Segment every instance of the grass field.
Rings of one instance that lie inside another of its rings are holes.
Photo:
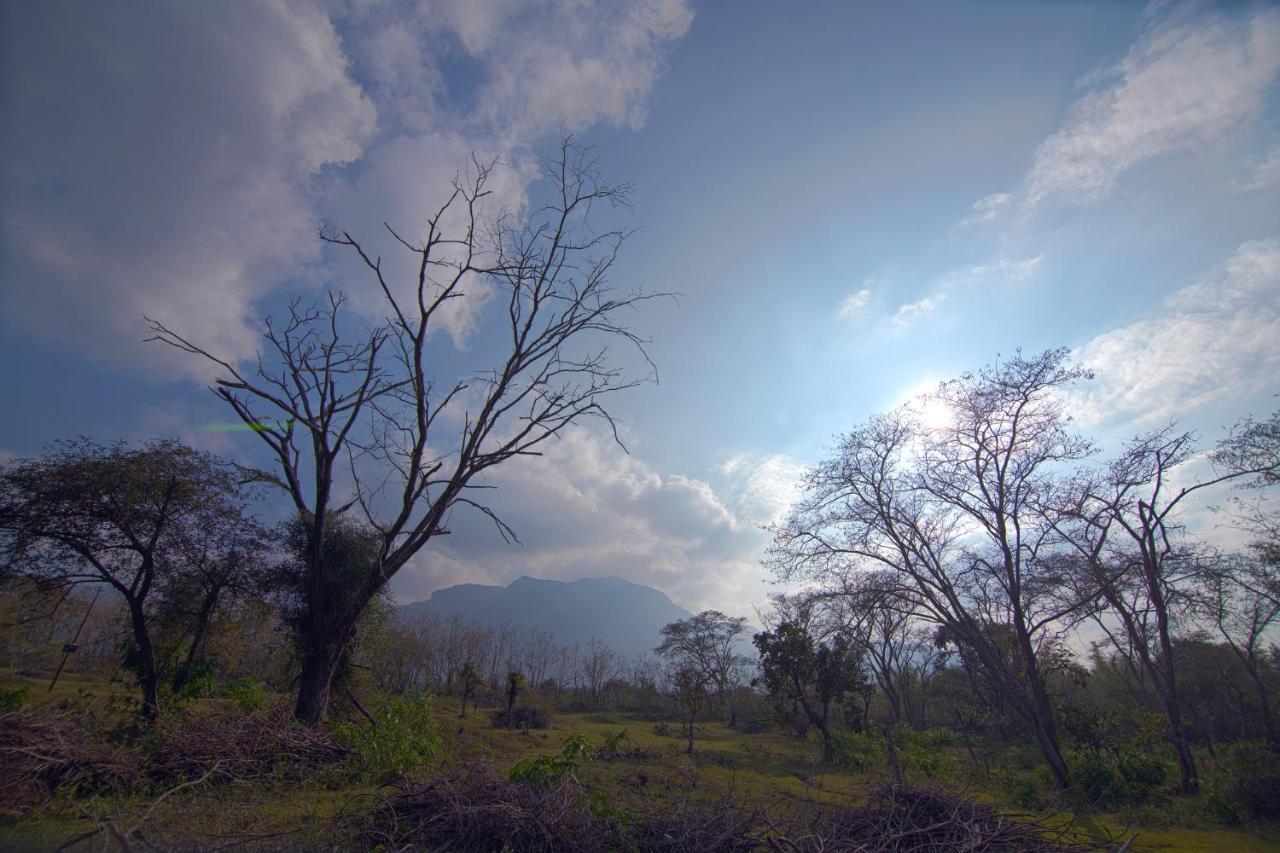
[[[717,801],[727,796],[739,807],[785,809],[816,801],[857,804],[888,775],[881,767],[858,772],[820,763],[818,745],[776,732],[744,734],[715,721],[698,724],[693,756],[686,755],[679,725],[671,722],[669,735],[655,733],[652,717],[622,712],[557,713],[546,730],[516,731],[493,728],[486,708],[460,717],[457,699],[437,698],[434,710],[443,746],[439,757],[411,774],[424,779],[445,771],[466,772],[486,763],[503,775],[522,758],[558,754],[565,737],[582,732],[594,746],[625,730],[620,757],[583,761],[574,772],[588,793],[604,797],[612,808],[638,813],[676,809],[686,797]],[[0,847],[7,849],[52,849],[100,825],[104,818],[128,828],[147,814],[141,838],[164,840],[159,846],[306,846],[341,849],[356,845],[360,819],[391,793],[391,787],[319,777],[312,779],[195,786],[178,791],[153,808],[156,794],[110,799],[54,799],[34,813],[0,822]],[[1132,815],[1093,815],[1075,820],[1080,838],[1136,838],[1129,850],[1259,851],[1280,849],[1280,833],[1272,826],[1215,827],[1167,806]],[[10,675],[3,686],[29,688],[29,707],[122,693],[120,688],[89,679],[66,677],[50,695],[42,682]],[[1017,807],[991,791],[960,783],[964,751],[956,747],[951,770],[932,778],[907,781],[963,788],[967,795],[1015,812]],[[92,849],[102,849],[103,836],[96,836]]]

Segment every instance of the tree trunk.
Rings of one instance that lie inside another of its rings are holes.
[[[208,593],[203,601],[194,627],[193,634],[184,662],[174,673],[171,688],[173,692],[177,693],[190,677],[191,670],[199,655],[207,635],[213,612],[219,596],[220,590],[216,590]]]
[[[331,693],[332,683],[346,643],[332,639],[308,638],[309,649],[303,659],[298,695],[295,710],[295,718],[309,727],[316,727],[326,715]]]
[[[160,679],[153,646],[151,642],[141,602],[130,600],[129,604],[132,630],[138,653],[138,679],[143,694],[142,717],[152,723],[159,717],[159,685]]]

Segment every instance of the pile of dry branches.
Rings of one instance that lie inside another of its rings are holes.
[[[140,777],[141,769],[138,755],[95,739],[79,713],[69,710],[23,711],[0,714],[0,813],[20,814],[47,800],[54,791],[99,788],[118,790],[128,787]]]
[[[779,827],[776,835],[767,839],[768,848],[781,853],[818,853],[831,850],[854,851],[861,853],[928,853],[961,850],[1005,851],[1080,851],[1100,849],[1098,845],[1073,843],[1069,838],[1070,824],[1054,826],[1028,816],[1011,817],[997,811],[992,807],[960,795],[927,788],[892,785],[874,791],[867,806],[824,810],[799,833],[795,825]]]
[[[362,835],[366,844],[386,850],[443,849],[462,851],[567,851],[574,853],[623,849],[669,853],[771,851],[775,853],[819,853],[836,850],[863,853],[926,853],[961,850],[1050,852],[1096,850],[1099,846],[1070,843],[1064,830],[1027,817],[1012,818],[964,797],[932,790],[892,786],[875,791],[869,804],[855,808],[808,807],[785,816],[686,799],[682,806],[657,814],[607,817],[591,809],[585,792],[571,776],[555,786],[542,787],[506,782],[487,770],[467,776],[448,775],[427,783],[406,784],[380,807]]]
[[[293,779],[339,760],[347,754],[326,732],[299,725],[283,707],[246,714],[229,710],[217,710],[171,716],[159,724],[148,772],[152,779],[171,780],[200,776],[216,766],[218,778],[246,781],[277,775]]]

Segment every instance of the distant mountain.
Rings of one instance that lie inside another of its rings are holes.
[[[663,592],[618,578],[583,579],[570,582],[537,579],[524,576],[505,587],[474,584],[464,584],[437,590],[429,599],[399,606],[398,613],[404,619],[428,612],[446,616],[455,611],[479,623],[494,626],[505,624],[522,627],[535,627],[551,632],[560,644],[587,644],[594,635],[615,651],[627,655],[651,651],[660,641],[660,627],[692,615],[689,611],[676,605]]]

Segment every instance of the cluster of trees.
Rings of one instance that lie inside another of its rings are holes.
[[[291,303],[284,318],[266,318],[263,350],[249,367],[226,359],[159,322],[150,321],[155,340],[210,363],[218,374],[213,390],[264,444],[272,469],[250,472],[190,449],[159,442],[136,449],[79,444],[8,467],[0,484],[0,544],[5,572],[50,584],[107,583],[125,602],[133,624],[133,648],[147,716],[160,713],[160,665],[153,634],[165,611],[186,611],[192,663],[200,654],[202,623],[228,591],[229,565],[260,566],[261,530],[243,513],[245,490],[256,482],[287,495],[291,514],[274,546],[290,555],[276,585],[300,661],[295,716],[311,726],[322,720],[361,626],[392,578],[435,537],[446,534],[454,510],[471,509],[490,518],[504,538],[516,535],[480,498],[488,472],[511,459],[538,454],[544,443],[578,420],[595,417],[612,424],[606,405],[611,396],[643,381],[620,367],[612,353],[618,341],[635,346],[645,364],[643,342],[620,318],[652,295],[617,292],[608,277],[626,231],[596,228],[592,213],[626,201],[628,187],[605,183],[589,153],[564,140],[557,159],[547,164],[549,203],[519,219],[487,209],[492,165],[476,162],[415,240],[387,228],[397,250],[406,252],[413,271],[409,282],[394,281],[377,253],[348,232],[322,233],[322,239],[361,261],[381,296],[385,317],[370,325],[344,311],[345,297],[336,291],[320,304]],[[439,371],[429,342],[453,303],[479,278],[497,293],[506,349],[494,363],[449,378]]]
[[[1194,435],[1167,424],[1138,436],[1101,463],[1091,442],[1074,431],[1066,403],[1071,386],[1090,377],[1063,349],[1028,358],[1022,354],[943,384],[926,402],[931,411],[946,411],[949,423],[925,423],[918,402],[870,419],[840,438],[835,452],[807,473],[803,497],[776,531],[768,562],[780,580],[806,584],[803,597],[783,604],[784,618],[761,653],[812,660],[806,671],[822,672],[818,656],[860,654],[898,719],[916,714],[907,680],[935,665],[929,645],[952,650],[973,694],[1016,719],[1032,735],[1057,785],[1070,786],[1070,772],[1062,749],[1063,701],[1054,684],[1077,664],[1068,643],[1097,641],[1106,666],[1119,669],[1161,712],[1185,793],[1199,792],[1198,772],[1189,741],[1184,665],[1188,640],[1207,634],[1219,639],[1248,673],[1268,738],[1275,745],[1271,698],[1275,658],[1266,638],[1280,611],[1280,570],[1277,566],[1275,528],[1257,507],[1244,521],[1255,542],[1237,553],[1217,550],[1187,528],[1186,515],[1203,492],[1232,483],[1263,489],[1276,482],[1280,466],[1280,417],[1241,423],[1208,453],[1200,452]],[[825,614],[815,628],[803,622],[815,610]]]

